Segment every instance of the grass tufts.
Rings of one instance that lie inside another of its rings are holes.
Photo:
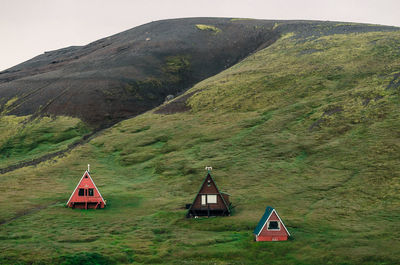
[[[220,30],[219,28],[212,25],[198,24],[196,24],[196,28],[203,31],[210,31],[214,33],[215,34],[217,34],[221,32],[221,28]]]

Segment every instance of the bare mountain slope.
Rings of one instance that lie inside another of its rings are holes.
[[[95,125],[105,125],[148,110],[162,103],[168,94],[176,94],[205,78],[209,77],[234,64],[261,46],[271,44],[279,35],[272,31],[273,23],[262,21],[233,21],[226,19],[199,18],[197,19],[181,19],[153,22],[94,42],[82,47],[70,47],[45,53],[5,71],[0,74],[0,93],[2,108],[9,114],[23,115],[36,113],[61,114],[75,116]]]
[[[221,18],[191,18],[187,19],[176,19],[153,22],[94,42],[82,47],[75,46],[45,53],[0,73],[0,107],[3,114],[28,115],[65,115],[77,117],[94,126],[107,126],[123,119],[145,112],[162,103],[167,95],[171,94],[175,95],[189,88],[196,83],[229,67],[250,54],[275,42],[283,33],[296,31],[301,38],[312,38],[323,32],[328,34],[380,30],[392,30],[397,28],[355,24],[345,24],[333,27],[331,22],[289,21],[277,21]]]

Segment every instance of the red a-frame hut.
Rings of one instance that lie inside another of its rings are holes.
[[[288,231],[283,222],[274,208],[268,206],[265,212],[254,231],[256,241],[283,241],[287,240],[290,235],[289,231]]]
[[[204,216],[223,216],[230,215],[231,211],[231,204],[229,201],[229,194],[220,192],[214,180],[211,175],[211,167],[206,167],[208,172],[192,204],[190,205],[186,216],[189,218],[191,217]]]
[[[67,206],[73,208],[89,209],[90,208],[94,209],[101,208],[105,207],[106,203],[100,193],[92,179],[89,172],[89,164],[88,169],[83,175],[81,179],[73,192],[70,197],[67,203]]]

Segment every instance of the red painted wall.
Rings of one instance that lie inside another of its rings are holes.
[[[74,192],[68,204],[69,207],[78,208],[95,208],[96,206],[99,208],[104,208],[105,205],[103,200],[97,189],[89,176],[86,171],[84,176],[81,180]],[[84,196],[79,196],[79,189],[85,189],[85,191]],[[89,196],[89,190],[87,189],[93,189],[93,196]]]

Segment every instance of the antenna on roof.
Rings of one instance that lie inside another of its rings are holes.
[[[206,170],[209,172],[212,171],[212,167],[210,166],[206,166],[205,169]]]
[[[86,171],[90,172],[90,164],[88,164],[88,170]]]

